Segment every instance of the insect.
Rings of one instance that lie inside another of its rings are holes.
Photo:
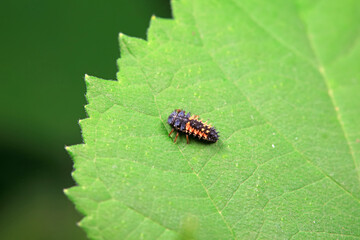
[[[180,131],[186,134],[187,144],[189,144],[189,135],[192,135],[201,139],[214,143],[219,139],[219,135],[215,128],[205,122],[205,123],[200,120],[198,115],[192,115],[189,113],[185,115],[185,111],[180,109],[176,109],[168,116],[168,124],[173,127],[173,128],[169,134],[169,137],[176,129],[177,133],[174,141],[175,143],[178,137]]]

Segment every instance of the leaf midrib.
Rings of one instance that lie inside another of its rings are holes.
[[[355,170],[359,182],[360,184],[360,178],[359,167],[356,160],[354,152],[347,133],[344,127],[344,123],[338,110],[339,106],[336,102],[335,98],[334,97],[332,89],[330,87],[329,81],[326,73],[326,69],[322,62],[321,61],[319,56],[315,48],[314,42],[312,41],[307,27],[304,21],[299,15],[299,10],[297,9],[297,15],[305,30],[306,34],[306,38],[308,41],[309,46],[314,55],[315,61],[317,65],[317,69],[324,82],[327,89],[327,93],[330,99],[337,119],[340,126],[345,139],[354,164]]]

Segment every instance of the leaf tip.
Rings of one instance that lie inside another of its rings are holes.
[[[68,196],[69,192],[69,189],[68,188],[64,188],[63,191],[66,196]]]
[[[73,152],[72,146],[65,146],[64,148],[69,155],[71,156]]]
[[[91,76],[87,74],[85,74],[85,80],[87,88],[89,87],[92,81],[98,79],[95,77]]]
[[[155,14],[154,16],[153,14],[151,17],[151,20],[155,20],[156,18]]]

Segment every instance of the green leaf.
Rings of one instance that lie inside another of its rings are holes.
[[[174,20],[152,18],[147,41],[120,35],[121,57],[118,62],[120,71],[115,82],[86,76],[88,104],[85,109],[90,117],[80,122],[83,132],[84,144],[69,147],[69,151],[73,157],[76,170],[73,175],[78,185],[66,191],[85,217],[80,223],[91,239],[284,239],[351,239],[360,238],[359,218],[360,214],[360,100],[360,48],[359,39],[360,5],[358,0],[300,1],[278,0],[274,1],[244,0],[181,0],[172,2]],[[167,117],[175,108],[183,108],[206,119],[210,119],[221,133],[220,141],[215,144],[205,144],[194,139],[187,145],[183,135],[175,145],[167,135],[171,129],[166,123]]]

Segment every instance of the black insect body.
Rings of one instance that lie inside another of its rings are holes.
[[[192,135],[199,138],[213,143],[217,142],[218,138],[219,138],[218,133],[215,128],[205,122],[205,123],[200,120],[198,115],[192,115],[189,113],[185,115],[185,110],[177,109],[169,115],[168,120],[168,124],[173,127],[172,131],[169,133],[169,137],[176,129],[177,133],[174,142],[176,141],[180,131],[186,134],[187,143],[189,144],[189,140],[188,135]]]

